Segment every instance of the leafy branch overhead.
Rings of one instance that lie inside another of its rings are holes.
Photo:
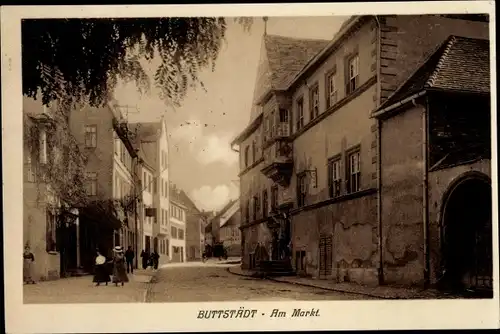
[[[141,93],[150,90],[150,79],[143,65],[144,61],[159,60],[158,65],[154,74],[153,83],[159,88],[161,96],[165,101],[178,105],[185,95],[188,89],[202,83],[199,79],[199,72],[206,68],[215,69],[215,63],[223,44],[228,23],[226,19],[204,17],[182,18],[169,17],[165,18],[62,19],[31,19],[22,21],[23,94],[35,98],[40,91],[43,103],[47,104],[56,99],[67,99],[75,103],[85,101],[94,106],[101,106],[111,96],[120,79],[126,82],[134,82]],[[237,18],[233,20],[248,30],[252,23],[252,18]]]

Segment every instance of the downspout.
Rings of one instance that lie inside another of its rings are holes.
[[[382,214],[382,198],[381,200],[382,193],[381,188],[382,184],[381,180],[382,176],[381,167],[381,156],[382,152],[381,147],[381,131],[382,121],[377,117],[377,212],[378,234],[378,244],[379,262],[378,275],[379,285],[384,285],[384,262],[383,257]],[[377,34],[377,103],[377,107],[381,105],[381,25],[378,16],[374,15],[378,27]]]
[[[429,206],[428,183],[428,175],[429,171],[428,166],[428,131],[429,127],[428,110],[428,99],[426,99],[426,104],[422,114],[422,144],[423,166],[423,180],[422,184],[423,198],[423,232],[424,272],[424,288],[428,288],[430,281],[430,270],[429,247]],[[414,106],[418,106],[414,98],[412,102]]]

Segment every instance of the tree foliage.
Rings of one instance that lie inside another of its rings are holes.
[[[84,101],[98,107],[108,100],[120,79],[126,82],[135,82],[140,92],[149,91],[151,81],[143,65],[143,60],[150,61],[154,58],[160,61],[155,71],[153,81],[160,91],[161,97],[170,103],[178,105],[189,88],[203,83],[198,79],[199,72],[206,68],[215,69],[215,62],[223,44],[228,22],[223,18],[197,17],[187,18],[165,17],[167,18],[120,18],[98,19],[31,19],[22,21],[22,49],[23,93],[29,97],[37,98],[40,91],[44,105],[54,100],[64,98],[76,103]],[[238,18],[234,20],[246,29],[250,29],[252,18]]]

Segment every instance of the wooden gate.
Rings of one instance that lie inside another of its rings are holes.
[[[319,276],[324,277],[332,275],[332,264],[333,260],[332,251],[332,236],[325,236],[320,238],[319,247],[320,254],[319,255]]]

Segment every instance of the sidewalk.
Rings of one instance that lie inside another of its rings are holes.
[[[149,284],[156,272],[141,270],[135,270],[133,275],[129,274],[129,281],[123,287],[108,283],[108,286],[103,285],[96,287],[91,275],[79,277],[64,278],[52,281],[39,282],[33,285],[23,285],[23,295],[24,303],[32,304],[71,303],[127,303],[144,302]]]
[[[278,282],[298,285],[318,288],[326,290],[363,295],[384,299],[443,299],[458,298],[460,297],[444,294],[436,290],[425,290],[414,288],[402,288],[386,286],[379,286],[373,287],[365,286],[353,283],[337,283],[330,280],[322,280],[292,276],[287,277],[269,277],[266,279]],[[234,266],[227,269],[229,272],[236,275],[247,276],[251,276],[253,272],[251,271],[243,270],[238,266]]]

